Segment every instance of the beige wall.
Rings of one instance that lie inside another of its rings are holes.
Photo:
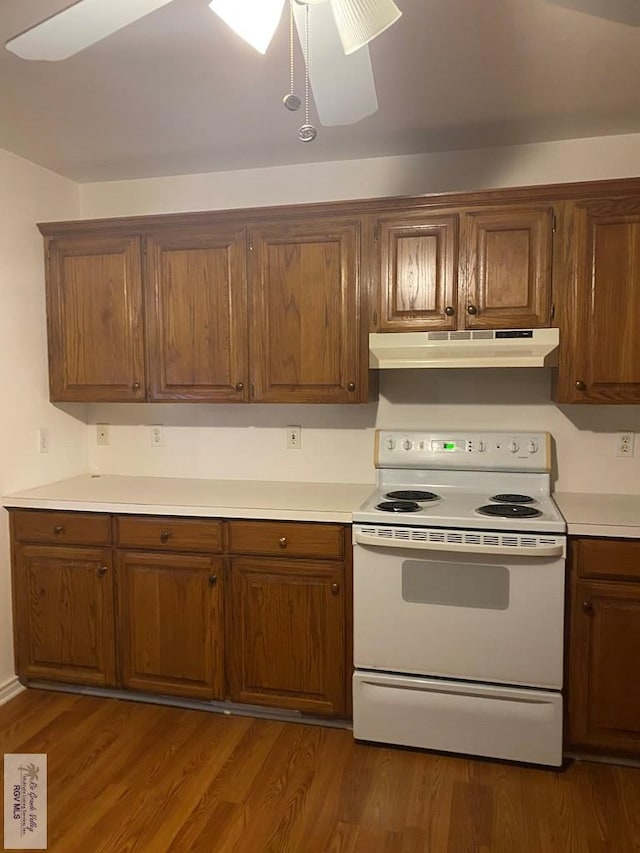
[[[371,482],[375,474],[371,466],[374,427],[454,427],[550,430],[558,448],[558,489],[640,493],[640,441],[634,460],[621,460],[615,457],[615,432],[632,430],[640,433],[640,407],[557,407],[550,401],[550,371],[448,371],[383,373],[380,402],[363,407],[309,406],[92,406],[89,413],[91,422],[112,422],[110,447],[97,448],[92,429],[89,435],[91,466],[104,472],[173,476]],[[640,134],[431,155],[390,158],[83,185],[81,207],[84,218],[281,204],[613,178],[640,175]],[[303,425],[302,450],[285,450],[285,425]],[[165,447],[150,448],[148,424],[165,424]]]
[[[69,476],[87,470],[86,423],[51,405],[48,400],[44,282],[41,236],[35,224],[39,221],[77,217],[79,210],[79,188],[71,182],[0,149],[0,341],[0,387],[2,391],[2,413],[0,417],[0,494]],[[12,651],[8,527],[8,513],[0,509],[0,690],[14,675]],[[49,429],[50,451],[47,455],[38,452],[37,431],[40,427]]]

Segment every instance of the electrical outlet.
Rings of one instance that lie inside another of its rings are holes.
[[[151,446],[156,448],[164,446],[164,440],[163,427],[160,425],[150,425],[150,434]]]
[[[50,444],[49,441],[49,433],[48,429],[44,428],[40,428],[38,431],[38,448],[40,453],[48,453]]]
[[[635,442],[635,434],[631,432],[617,434],[617,443],[616,456],[621,457],[626,457],[630,458],[634,456]]]
[[[110,442],[109,431],[109,424],[96,424],[96,444],[102,446],[108,446]]]
[[[287,427],[287,436],[286,445],[287,449],[301,449],[301,425],[291,425]]]

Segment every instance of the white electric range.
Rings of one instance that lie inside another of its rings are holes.
[[[545,433],[383,431],[376,432],[377,489],[354,515],[354,732],[355,738],[558,766],[562,761],[562,701],[563,631],[566,525],[551,495],[551,437]]]

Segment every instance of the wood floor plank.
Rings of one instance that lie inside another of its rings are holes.
[[[28,690],[0,708],[0,750],[48,753],[49,851],[68,853],[640,853],[640,768],[583,761],[570,762],[561,771],[355,742],[349,731],[87,696]]]

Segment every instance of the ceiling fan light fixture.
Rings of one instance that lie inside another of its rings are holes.
[[[239,36],[262,54],[266,52],[282,16],[285,0],[212,0],[209,4],[209,8],[215,13]]]
[[[399,19],[402,13],[392,0],[330,0],[331,6],[344,51],[348,55],[358,50],[367,44],[383,32]]]

